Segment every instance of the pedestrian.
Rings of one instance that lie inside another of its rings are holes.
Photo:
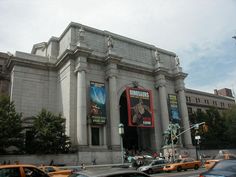
[[[50,164],[48,165],[53,166],[54,164],[54,160],[51,160]]]
[[[93,165],[96,165],[96,158],[94,158],[94,160],[92,162]]]
[[[81,164],[81,169],[84,170],[86,169],[84,165],[84,163]]]

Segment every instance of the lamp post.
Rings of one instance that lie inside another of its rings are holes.
[[[200,141],[200,137],[201,139],[200,135],[195,134],[197,135],[195,135],[196,145],[196,160],[199,160],[198,150]]]
[[[121,122],[119,125],[119,134],[121,138],[121,156],[122,164],[124,164],[124,154],[123,141],[124,130],[124,126]]]

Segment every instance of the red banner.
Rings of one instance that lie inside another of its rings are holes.
[[[128,124],[129,126],[148,127],[154,127],[154,118],[153,111],[152,94],[151,90],[142,89],[136,88],[132,88],[128,87],[129,88],[126,88],[127,103],[128,107]]]

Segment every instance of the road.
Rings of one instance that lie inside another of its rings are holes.
[[[153,174],[150,176],[155,177],[199,177],[199,175],[202,171],[203,172],[207,170],[203,168],[202,169],[194,170],[190,170],[179,172],[175,172],[163,173],[159,173]]]

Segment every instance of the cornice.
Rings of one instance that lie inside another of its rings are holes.
[[[176,80],[181,79],[185,80],[184,79],[188,76],[188,74],[183,72],[179,72],[175,74],[174,75],[174,76]]]
[[[69,59],[73,58],[73,59],[79,56],[83,56],[87,58],[88,57],[92,54],[93,50],[89,48],[85,47],[75,46],[77,47],[74,50],[68,49],[67,48],[59,58],[56,63],[56,66],[57,68],[64,64]]]
[[[47,70],[51,69],[49,70],[56,70],[55,65],[51,63],[47,63],[38,61],[34,61],[23,59],[25,58],[13,57],[15,58],[11,58],[7,64],[7,70],[8,68],[10,72],[14,66],[14,65],[23,66],[24,66],[37,69]]]
[[[135,72],[141,74],[145,74],[153,76],[153,72],[152,68],[149,68],[133,64],[122,62],[118,64],[117,67],[118,69],[122,69],[123,70]]]
[[[155,50],[153,51],[157,50],[162,53],[173,56],[175,57],[176,55],[175,53],[164,49],[159,48],[153,45],[149,44],[136,40],[123,36],[104,30],[101,30],[88,26],[78,23],[74,22],[71,22],[66,28],[60,36],[60,37],[56,39],[61,40],[64,36],[69,30],[71,28],[79,28],[83,27],[84,30],[90,32],[104,36],[104,37],[107,36],[111,35],[113,39],[121,40],[122,41],[136,45],[147,48],[148,49]]]
[[[111,64],[109,63],[118,64],[121,62],[122,59],[123,58],[115,54],[109,53],[111,54],[108,54],[105,58],[105,60],[104,60],[106,64]]]

